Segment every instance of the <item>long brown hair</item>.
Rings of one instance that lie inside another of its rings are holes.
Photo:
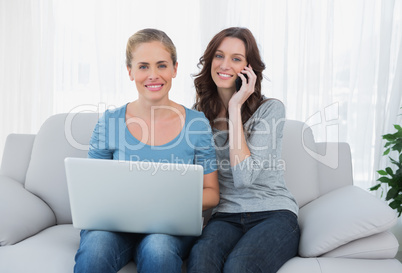
[[[204,112],[212,127],[215,119],[221,111],[221,109],[225,107],[217,91],[217,87],[211,76],[211,65],[217,49],[220,45],[225,37],[230,37],[237,38],[243,41],[245,46],[246,52],[247,63],[251,65],[257,77],[255,85],[255,91],[246,101],[243,105],[241,111],[242,120],[243,124],[249,119],[261,104],[264,101],[261,93],[262,72],[265,68],[265,64],[262,61],[256,41],[250,30],[246,28],[232,27],[223,30],[216,34],[209,43],[203,55],[199,60],[198,67],[202,67],[200,72],[195,75],[194,83],[196,90],[196,98],[195,109]],[[228,116],[227,109],[226,110],[226,116]]]

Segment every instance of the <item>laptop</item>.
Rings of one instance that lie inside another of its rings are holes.
[[[203,222],[202,213],[203,167],[199,165],[148,162],[138,161],[125,161],[83,158],[65,158],[65,165],[68,189],[73,225],[77,229],[101,230],[137,233],[159,233],[184,236],[197,236],[201,234]]]

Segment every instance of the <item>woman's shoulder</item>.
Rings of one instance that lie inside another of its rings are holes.
[[[202,112],[196,110],[192,108],[193,109],[188,108],[184,106],[182,107],[184,107],[186,111],[186,115],[187,115],[192,119],[197,118],[206,119],[205,114]]]
[[[263,101],[260,106],[259,109],[262,108],[276,107],[285,109],[283,102],[278,99],[274,98],[271,98],[263,97]]]
[[[280,100],[273,98],[265,98],[265,96],[263,101],[254,114],[254,116],[259,117],[268,117],[285,118],[285,108],[284,104]]]
[[[185,107],[184,106],[186,113],[186,121],[187,125],[192,129],[190,130],[197,130],[195,129],[202,130],[207,130],[207,131],[211,130],[209,122],[204,113],[196,110]]]
[[[105,111],[100,117],[98,121],[98,126],[108,126],[111,120],[117,120],[115,119],[125,118],[126,108],[127,105],[124,105],[117,108],[109,108],[105,110]]]
[[[125,117],[126,110],[127,106],[127,104],[126,104],[116,108],[109,108],[104,112],[104,116],[110,118],[118,118],[122,116]]]

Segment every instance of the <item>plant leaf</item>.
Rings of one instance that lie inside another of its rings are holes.
[[[384,151],[383,156],[388,155],[390,151],[390,148],[388,148],[388,149]]]
[[[386,170],[387,174],[391,175],[392,177],[393,175],[393,170],[389,167],[387,167]]]
[[[392,201],[389,205],[392,209],[397,209],[401,206],[401,202],[396,200]]]
[[[389,183],[391,180],[387,177],[381,177],[376,180],[379,181],[383,183]]]
[[[393,134],[395,138],[399,138],[402,137],[402,130],[398,130],[397,132]]]
[[[399,162],[390,157],[389,158],[391,162],[392,163],[396,165],[399,165]]]
[[[385,201],[386,199],[387,201],[393,199],[398,195],[399,191],[397,188],[391,188],[387,193]],[[398,202],[399,202],[400,205],[400,201],[395,200],[391,203]]]
[[[381,137],[386,140],[391,141],[395,140],[396,136],[393,135],[395,134],[386,134]]]
[[[369,189],[370,191],[374,191],[379,189],[381,185],[381,183],[378,184],[374,186]]]
[[[393,199],[398,200],[402,202],[402,194],[400,194]],[[402,208],[401,207],[401,209],[402,209]]]
[[[387,174],[387,172],[383,170],[378,170],[377,173],[380,173],[378,174],[386,176]]]
[[[392,148],[392,150],[395,150],[399,152],[400,154],[402,150],[402,140],[400,143],[396,143]]]
[[[384,148],[386,148],[391,145],[395,143],[392,141],[387,141],[384,146]]]
[[[402,127],[400,125],[396,124],[394,124],[394,128],[399,131],[400,130],[402,130]]]

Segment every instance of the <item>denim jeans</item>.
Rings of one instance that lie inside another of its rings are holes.
[[[297,220],[297,216],[292,212],[285,210],[273,211],[246,213],[217,213],[213,215],[192,249],[187,263],[188,267],[188,273],[199,272],[213,273],[218,272],[226,272],[230,273],[243,272],[262,272],[266,273],[271,272],[277,272],[282,265],[297,254],[300,235],[300,231]]]
[[[162,234],[142,234],[87,230],[82,230],[80,245],[75,257],[76,263],[74,269],[75,273],[90,272],[102,273],[107,272],[116,272],[126,265],[129,261],[133,259],[137,266],[137,272],[149,273],[166,272],[181,273],[182,260],[186,258],[196,238],[197,237],[188,237],[174,236]]]

